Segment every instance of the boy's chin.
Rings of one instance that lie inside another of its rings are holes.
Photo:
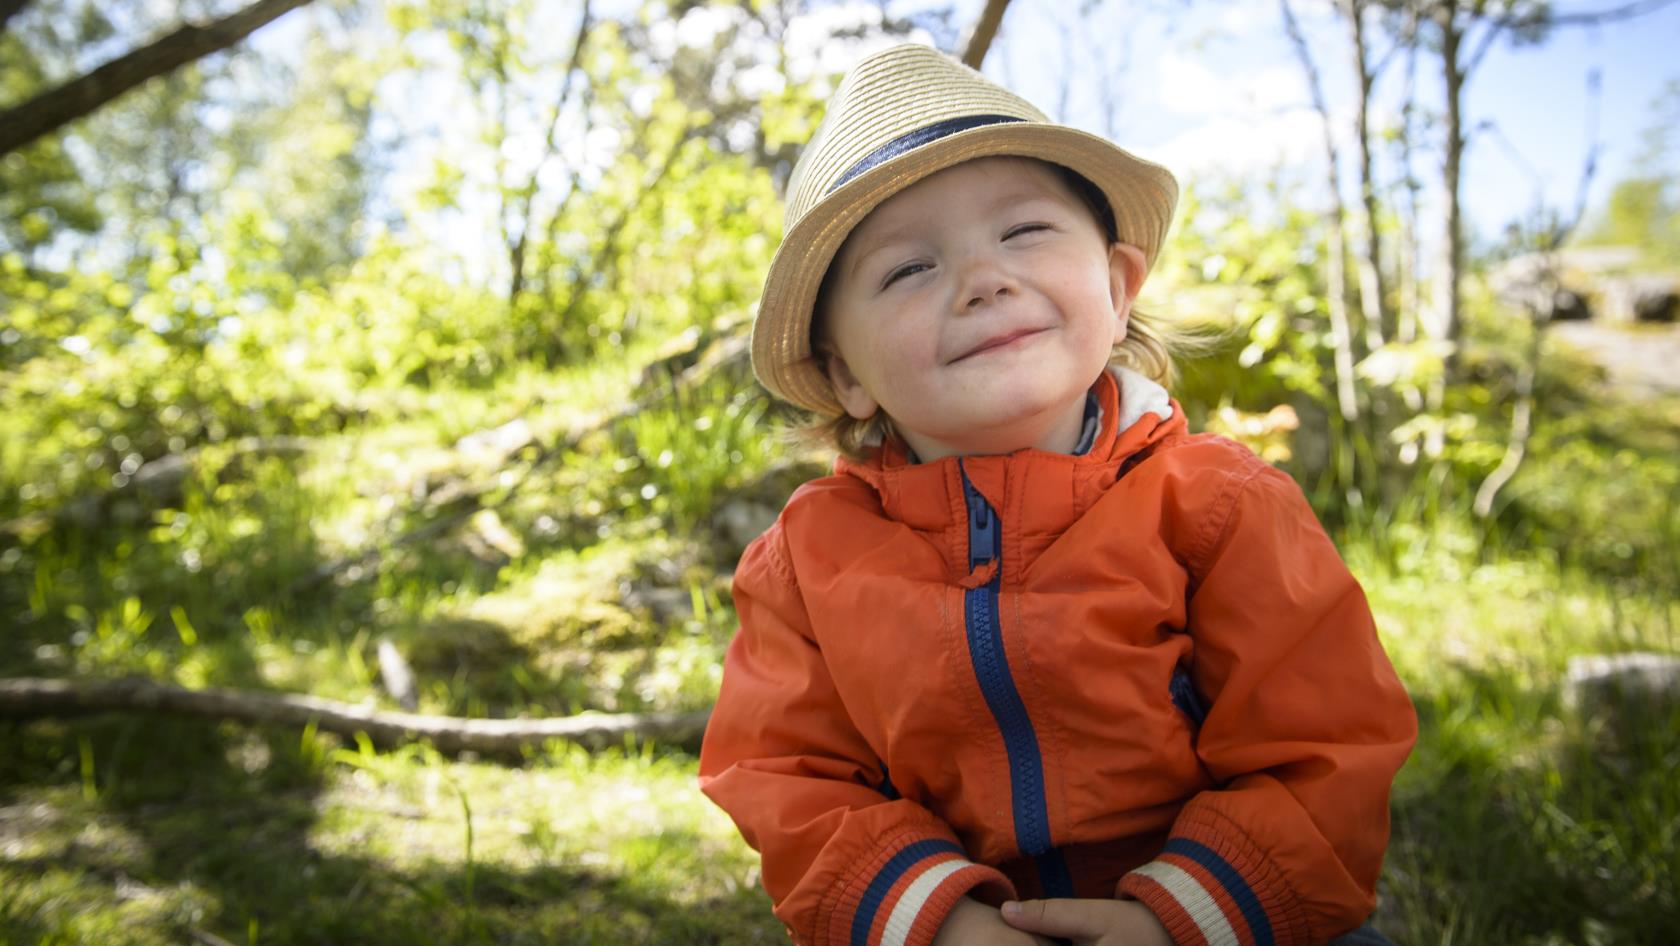
[[[911,431],[904,431],[905,439],[923,460],[952,455],[963,456],[1000,455],[1031,448],[1067,453],[1075,448],[1082,427],[1085,394],[1081,392],[1078,398],[1067,404],[1053,402],[1032,411],[1032,405],[1019,402],[1006,402],[970,427],[943,432],[943,436],[919,436]]]

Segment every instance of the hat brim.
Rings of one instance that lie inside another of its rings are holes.
[[[771,263],[752,332],[752,364],[758,379],[773,393],[797,405],[827,415],[844,413],[810,347],[811,318],[817,294],[831,261],[855,226],[883,201],[917,181],[945,168],[980,157],[1005,156],[1032,158],[1063,166],[1087,178],[1106,195],[1114,214],[1119,241],[1138,246],[1151,268],[1167,234],[1177,197],[1177,180],[1163,167],[1136,157],[1101,137],[1064,126],[1038,122],[1015,122],[983,126],[944,137],[861,173],[827,195],[798,220],[786,234]]]

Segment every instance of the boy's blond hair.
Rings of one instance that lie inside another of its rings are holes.
[[[1109,363],[1130,368],[1169,389],[1176,377],[1174,351],[1196,349],[1196,339],[1173,324],[1133,308],[1129,316],[1125,337],[1115,345]],[[888,438],[897,436],[890,417],[879,407],[873,416],[861,420],[843,412],[836,415],[810,412],[808,423],[796,431],[799,436],[835,449],[850,459],[863,460]],[[1086,178],[1065,167],[1033,158],[1022,158],[1049,166],[1078,197],[1103,231],[1109,246],[1118,241],[1113,212],[1101,191]],[[825,330],[825,310],[831,291],[832,264],[819,289],[811,323],[811,350],[825,374],[833,349]]]

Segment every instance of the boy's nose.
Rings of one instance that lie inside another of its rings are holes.
[[[972,312],[990,301],[1010,295],[1016,291],[1015,283],[1010,276],[992,261],[976,261],[968,267],[959,297],[964,312]]]

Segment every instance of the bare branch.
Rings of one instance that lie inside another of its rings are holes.
[[[1480,41],[1475,50],[1466,62],[1461,74],[1467,77],[1475,73],[1480,64],[1492,47],[1497,38],[1515,22],[1508,19],[1499,19],[1492,22],[1483,33]]]
[[[311,0],[261,0],[208,26],[186,25],[148,45],[128,53],[62,85],[0,113],[0,154],[5,154],[93,112],[146,81],[238,43],[255,30]]]
[[[1548,24],[1554,26],[1583,26],[1598,25],[1635,18],[1657,11],[1672,4],[1676,0],[1637,0],[1622,6],[1594,12],[1580,12],[1561,14],[1553,14],[1546,19]]]
[[[139,678],[114,680],[12,679],[0,680],[0,718],[60,717],[115,712],[144,712],[298,726],[316,725],[317,730],[351,736],[362,733],[378,746],[393,746],[424,739],[446,754],[467,751],[500,756],[517,755],[522,748],[541,745],[550,739],[563,739],[596,749],[622,743],[627,735],[683,745],[698,744],[710,710],[682,713],[592,714],[564,717],[501,719],[466,718],[385,711],[309,695],[210,688],[193,690]]]
[[[1585,11],[1569,13],[1547,13],[1539,23],[1547,28],[1601,25],[1635,18],[1652,13],[1672,4],[1676,0],[1635,0],[1624,5],[1597,11]],[[1470,58],[1464,71],[1466,75],[1473,74],[1501,32],[1521,24],[1524,18],[1514,13],[1493,21]]]
[[[554,115],[547,130],[543,153],[519,197],[523,202],[519,234],[509,248],[512,274],[508,296],[509,303],[515,302],[523,290],[527,243],[530,233],[535,196],[542,171],[558,150],[558,133],[576,74],[581,70],[583,53],[592,25],[590,0],[584,0],[578,28],[573,44],[572,56],[566,68],[555,106]],[[575,185],[563,199],[568,200],[575,189]]]
[[[973,69],[979,69],[1001,25],[1009,0],[987,0],[985,7],[969,32],[961,42],[961,60]]]

